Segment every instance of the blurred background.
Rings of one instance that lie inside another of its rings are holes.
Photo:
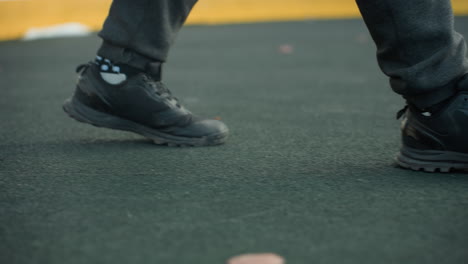
[[[188,24],[207,24],[240,23],[266,21],[285,21],[322,18],[342,18],[359,17],[359,12],[353,0],[223,0],[200,0],[188,20]],[[70,23],[78,23],[88,29],[94,31],[99,30],[107,13],[112,0],[0,0],[0,40],[20,39],[33,30]],[[452,0],[456,15],[468,14],[468,0]]]

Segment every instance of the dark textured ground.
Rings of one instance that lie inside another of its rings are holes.
[[[312,263],[468,263],[468,175],[419,173],[394,168],[392,160],[399,146],[399,123],[393,118],[404,102],[391,92],[385,79],[376,67],[374,47],[361,20],[346,20],[184,28],[172,53],[164,75],[166,82],[191,110],[206,116],[221,116],[231,129],[232,135],[227,145],[204,148],[173,148],[156,146],[136,135],[92,127],[70,120],[61,110],[61,102],[72,93],[75,80],[73,69],[78,64],[92,58],[99,42],[95,37],[0,43],[0,263],[10,264],[19,263],[135,263],[208,264],[223,263],[229,256],[241,253],[271,251],[285,256],[289,264]],[[278,45],[293,44],[295,53],[288,55],[278,53]],[[468,18],[457,18],[458,29],[468,36]]]

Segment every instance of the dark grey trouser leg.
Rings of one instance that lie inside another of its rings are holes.
[[[108,58],[112,61],[118,63],[124,63],[144,70],[148,62],[164,62],[168,55],[169,50],[177,34],[197,0],[114,0],[110,9],[109,14],[99,35],[104,41],[98,52],[99,55]]]
[[[468,62],[466,58],[466,45],[462,36],[454,31],[454,19],[450,0],[356,0],[366,24],[377,46],[377,56],[379,64],[384,73],[390,77],[390,82],[393,90],[421,109],[431,106],[448,98],[455,93],[455,81],[468,71]]]

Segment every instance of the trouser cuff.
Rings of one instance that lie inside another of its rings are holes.
[[[125,64],[137,69],[145,72],[151,75],[154,79],[161,80],[162,62],[152,60],[132,50],[127,48],[114,45],[104,40],[102,44],[98,50],[97,55],[110,60],[112,63],[119,64]]]
[[[457,81],[454,81],[440,88],[429,93],[417,95],[403,95],[404,98],[409,102],[421,110],[424,110],[445,100],[453,96],[457,93],[457,84],[458,78]]]
[[[458,93],[461,90],[468,91],[468,71],[448,84],[434,91],[425,94],[412,96],[408,95],[403,95],[404,98],[418,108],[422,110],[426,109],[443,101],[444,101]]]
[[[421,110],[424,110],[430,107],[448,99],[456,94],[456,91],[453,85],[449,87],[442,89],[437,90],[428,94],[416,95],[414,96],[406,95],[402,96],[409,102]]]

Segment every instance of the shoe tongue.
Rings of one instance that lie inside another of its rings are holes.
[[[145,73],[150,76],[153,80],[157,81],[161,81],[162,69],[162,64],[159,62],[151,62],[146,65]]]

